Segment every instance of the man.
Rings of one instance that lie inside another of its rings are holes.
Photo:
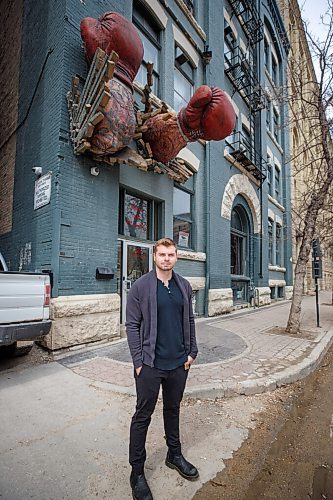
[[[182,456],[179,434],[179,412],[189,368],[197,354],[195,327],[191,298],[192,292],[189,282],[173,271],[177,258],[176,244],[170,238],[162,238],[155,243],[154,250],[155,269],[137,280],[132,286],[127,298],[126,319],[127,338],[133,362],[137,396],[136,410],[132,419],[130,433],[129,458],[132,469],[130,480],[134,500],[152,500],[152,495],[144,474],[144,465],[146,457],[145,445],[148,428],[158,397],[160,387],[162,384],[164,429],[168,451],[165,463],[169,467],[176,470],[186,479],[195,481],[199,476],[198,470]]]

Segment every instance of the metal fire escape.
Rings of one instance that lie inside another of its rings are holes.
[[[253,45],[259,42],[263,39],[264,33],[263,23],[260,19],[255,0],[228,0],[243,29],[251,45]]]
[[[265,173],[266,169],[266,161],[256,149],[255,132],[256,114],[266,107],[265,93],[257,77],[258,71],[256,61],[256,46],[263,38],[264,34],[263,25],[256,7],[256,2],[252,0],[228,0],[236,17],[247,39],[247,47],[245,51],[239,46],[234,43],[232,49],[225,53],[225,72],[232,83],[234,88],[244,100],[249,109],[249,116],[250,130],[246,131],[239,131],[232,135],[226,142],[229,147],[229,154],[234,157],[237,162],[257,179],[261,185],[266,177]],[[225,37],[231,34],[231,29],[229,25],[225,29]],[[260,143],[256,146],[261,150]]]

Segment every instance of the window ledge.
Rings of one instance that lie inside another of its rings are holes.
[[[268,200],[272,203],[283,212],[285,212],[286,211],[284,206],[280,204],[277,200],[270,195],[268,193]]]
[[[231,280],[234,281],[242,281],[246,282],[250,281],[250,278],[248,276],[242,275],[237,275],[231,274],[230,277],[231,275]]]
[[[178,259],[185,260],[190,260],[206,262],[206,253],[202,252],[195,252],[189,249],[187,250],[181,249],[179,247],[177,251]]]
[[[280,272],[285,273],[286,272],[286,268],[284,267],[279,266],[275,265],[271,265],[271,264],[268,266],[268,270],[271,271]]]
[[[187,7],[183,0],[176,0],[176,2],[180,8],[182,10],[189,20],[191,24],[200,36],[204,42],[205,40],[206,42],[207,37],[205,32],[201,27],[191,12]]]
[[[270,138],[281,154],[283,154],[283,149],[280,144],[279,144],[270,130],[266,128],[267,134]]]

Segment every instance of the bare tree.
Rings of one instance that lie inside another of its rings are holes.
[[[325,40],[321,41],[312,36],[308,29],[306,24],[299,21],[297,26],[299,45],[293,49],[293,41],[289,67],[291,90],[289,94],[290,107],[292,116],[291,120],[304,120],[304,126],[308,128],[305,138],[299,138],[299,144],[294,148],[292,162],[293,162],[295,185],[293,215],[297,223],[298,254],[296,261],[292,302],[287,325],[287,332],[295,334],[299,331],[304,279],[306,275],[307,267],[314,237],[321,233],[328,239],[332,237],[332,198],[333,168],[333,149],[331,136],[332,132],[333,104],[333,0],[328,0],[326,14],[322,16],[322,22],[326,30]],[[316,79],[312,61],[319,63],[319,68]],[[296,1],[295,9],[299,11]]]

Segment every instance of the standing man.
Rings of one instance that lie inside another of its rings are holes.
[[[180,475],[189,480],[196,480],[199,476],[198,470],[182,456],[179,434],[179,413],[189,369],[197,354],[195,327],[191,298],[192,290],[189,282],[173,271],[177,258],[177,249],[175,244],[170,238],[162,238],[155,243],[154,250],[155,269],[137,280],[131,288],[127,298],[126,319],[127,338],[133,362],[137,396],[136,410],[132,419],[130,431],[129,460],[132,467],[130,481],[134,500],[152,500],[152,495],[144,474],[144,465],[146,458],[145,442],[149,424],[157,401],[160,387],[162,384],[164,428],[168,450],[165,463],[169,467],[178,471]]]

